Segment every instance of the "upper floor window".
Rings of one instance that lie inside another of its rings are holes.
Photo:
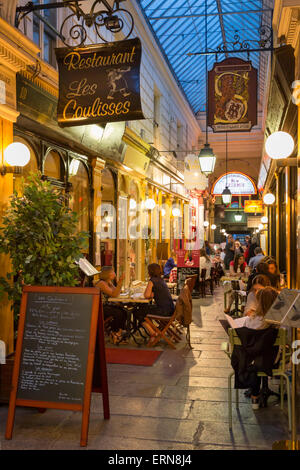
[[[54,30],[57,26],[57,11],[54,7],[53,9],[47,9],[39,11],[33,13],[33,41],[40,47],[41,51],[41,56],[43,60],[44,60],[54,67],[56,67],[56,61],[55,54],[54,50],[56,46],[56,34]],[[33,0],[33,4],[46,4],[53,3],[52,0]],[[40,19],[42,15],[45,21],[45,22]]]

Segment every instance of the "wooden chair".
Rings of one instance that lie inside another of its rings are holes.
[[[277,337],[274,345],[279,346],[281,353],[277,368],[272,371],[273,377],[280,377],[280,399],[281,409],[283,409],[284,393],[284,382],[285,380],[288,405],[288,414],[289,430],[291,430],[291,394],[289,378],[286,373],[286,365],[289,360],[291,353],[287,351],[288,342],[287,339],[287,331],[284,329],[279,329]],[[221,350],[231,359],[232,352],[235,345],[241,345],[241,342],[235,330],[230,328],[228,329],[229,343],[225,342],[221,344]],[[234,371],[228,375],[228,402],[229,424],[229,429],[232,429],[232,387],[231,380],[234,375]],[[239,408],[239,389],[236,389],[236,407]],[[267,378],[267,375],[263,372],[257,372],[258,376]]]
[[[148,314],[145,318],[145,322],[157,333],[157,337],[149,346],[153,347],[163,338],[173,349],[177,349],[173,342],[179,342],[181,339],[181,332],[177,324],[176,317],[176,306],[173,315],[168,317],[164,316]],[[197,276],[194,276],[185,280],[185,285],[187,285],[191,293],[195,285]],[[189,334],[189,327],[188,329],[187,338],[189,346],[190,345]]]

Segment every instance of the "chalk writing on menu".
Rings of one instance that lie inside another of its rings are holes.
[[[179,290],[183,288],[185,281],[185,280],[193,275],[198,275],[199,277],[199,268],[189,267],[178,267],[177,270],[177,282],[178,288]]]
[[[28,293],[28,297],[18,389],[18,398],[45,401],[76,403],[81,403],[83,399],[87,360],[92,306],[92,295],[86,294],[70,294],[60,293],[55,295],[46,293],[41,294],[32,292]]]

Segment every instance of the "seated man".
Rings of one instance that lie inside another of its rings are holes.
[[[264,257],[264,255],[262,250],[260,247],[256,247],[254,251],[255,256],[251,258],[249,262],[249,266],[251,269],[251,270],[255,269],[257,265],[261,262]]]

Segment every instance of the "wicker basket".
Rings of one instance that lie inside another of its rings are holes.
[[[0,402],[3,403],[8,403],[10,395],[12,379],[13,370],[14,362],[14,354],[12,354],[6,358],[6,364],[0,364]]]

